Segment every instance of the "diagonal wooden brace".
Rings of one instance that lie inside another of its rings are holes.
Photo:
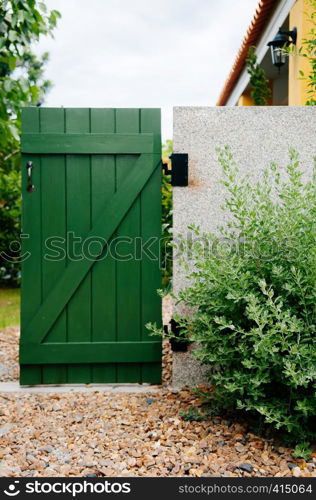
[[[86,236],[86,238],[98,236],[108,241],[155,170],[161,163],[161,156],[158,154],[142,154],[137,160],[133,168],[120,188],[105,205],[91,230]],[[47,296],[39,309],[24,330],[23,338],[27,340],[27,344],[37,344],[42,341],[61,313],[68,302],[71,298],[90,269],[93,265],[95,261],[85,259],[80,261],[71,261],[58,282]]]

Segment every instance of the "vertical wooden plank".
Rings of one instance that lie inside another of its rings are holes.
[[[92,293],[92,342],[109,341],[115,341],[116,337],[116,262],[107,251],[94,265],[91,274],[92,283],[91,287]],[[115,155],[95,155],[91,157],[91,181],[92,221],[95,220],[107,199],[111,197],[116,190]],[[91,133],[115,133],[115,109],[91,109]],[[104,364],[100,363],[92,366],[92,381],[99,383],[111,383],[116,382],[116,364],[112,363]]]
[[[153,340],[145,326],[149,322],[156,322],[157,325],[161,326],[162,320],[162,308],[161,299],[157,293],[157,289],[161,289],[161,276],[159,255],[160,253],[160,245],[159,238],[161,234],[161,209],[162,205],[161,194],[161,169],[157,168],[140,195],[141,215],[141,230],[142,240],[144,244],[148,241],[151,241],[148,254],[142,254],[141,265],[141,324],[142,340]],[[161,124],[160,109],[141,109],[141,133],[152,132],[155,134],[154,149],[157,153],[153,155],[153,162],[155,166],[161,155]],[[162,368],[160,363],[142,363],[142,381],[150,383],[161,383]]]
[[[83,238],[88,232],[91,226],[91,185],[90,156],[86,155],[67,155],[66,160],[67,217],[67,227],[68,237],[82,238],[80,242],[72,244],[74,252],[69,248],[69,254],[68,259],[76,260],[78,258],[84,258],[82,251]],[[91,274],[89,272],[82,282],[69,302],[67,308],[67,341],[70,343],[75,341],[90,342],[91,338]],[[70,108],[66,110],[65,131],[69,133],[90,132],[90,109]],[[89,364],[86,365],[69,365],[68,370],[68,383],[89,383],[91,380],[91,368]]]
[[[115,133],[115,108],[91,108],[91,133]]]
[[[22,264],[21,305],[21,342],[27,343],[27,339],[24,336],[24,328],[28,323],[37,310],[40,305],[42,300],[41,267],[41,220],[39,215],[41,211],[41,165],[40,158],[34,155],[23,155],[22,160],[22,232],[22,255],[30,255]],[[24,108],[22,114],[22,133],[40,133],[39,108]],[[41,366],[22,365],[20,368],[20,381],[21,385],[41,384]],[[35,167],[32,172],[32,180],[36,188],[35,192],[27,193],[27,178],[26,165],[27,161],[32,161]]]
[[[133,252],[133,245],[135,238],[140,236],[140,201],[138,197],[133,204],[117,230],[117,239],[128,238],[130,242],[123,242],[119,244],[118,251],[118,255],[125,256],[131,254],[131,260],[123,260],[123,257],[117,256],[117,316],[118,320],[117,329],[117,341],[131,340],[140,340],[141,336],[140,315],[140,297],[141,293],[140,284],[140,262],[135,260]],[[138,133],[140,129],[139,113],[139,109],[116,109],[116,133]],[[117,367],[117,381],[122,383],[127,382],[141,382],[141,364],[123,363]],[[133,168],[136,158],[134,155],[118,155],[116,160],[117,176],[117,190],[129,171]]]
[[[65,269],[66,263],[66,256],[61,256],[55,260],[50,259],[53,254],[50,239],[61,238],[65,240],[66,234],[66,209],[65,162],[65,155],[43,155],[41,168],[42,172],[42,181],[41,185],[42,195],[42,246],[43,250],[42,273],[42,278],[43,300],[58,280]],[[63,133],[65,125],[64,120],[65,111],[61,108],[44,108],[40,110],[41,133]],[[47,365],[42,367],[42,383],[46,384],[61,383],[67,383],[67,365]],[[45,343],[54,342],[66,342],[67,337],[66,326],[66,311],[64,311],[57,320],[55,324],[44,340]],[[66,248],[65,242],[58,241],[58,247],[65,252]]]

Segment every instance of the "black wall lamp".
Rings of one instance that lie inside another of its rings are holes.
[[[274,65],[280,69],[284,65],[286,61],[287,54],[284,50],[285,47],[287,47],[291,44],[296,45],[297,37],[297,29],[295,26],[292,30],[288,31],[281,31],[281,27],[274,39],[267,44],[269,47],[270,45],[273,66]]]

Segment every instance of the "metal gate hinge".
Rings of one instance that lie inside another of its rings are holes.
[[[188,153],[172,153],[169,158],[171,159],[172,165],[170,170],[168,163],[163,163],[162,166],[165,175],[171,175],[171,186],[183,187],[188,186]]]
[[[189,343],[188,341],[182,332],[180,327],[178,323],[172,318],[170,322],[169,322],[173,336],[173,337],[170,338],[170,342],[172,351],[177,352],[186,352],[188,348]]]

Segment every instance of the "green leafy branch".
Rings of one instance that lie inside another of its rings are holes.
[[[262,106],[267,105],[269,96],[271,95],[271,90],[269,86],[269,81],[263,69],[257,62],[257,57],[255,53],[256,48],[253,45],[249,50],[246,60],[246,65],[247,71],[250,76],[251,96],[253,99],[255,105]]]

